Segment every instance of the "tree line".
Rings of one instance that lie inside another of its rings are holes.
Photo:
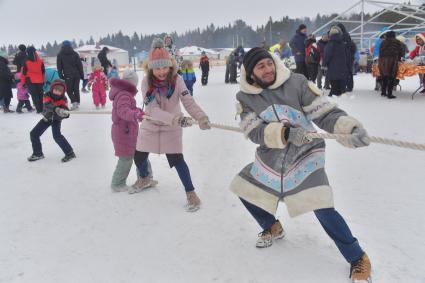
[[[209,48],[235,47],[239,45],[246,47],[260,46],[264,41],[269,45],[277,42],[282,38],[289,41],[300,24],[305,24],[310,33],[328,22],[338,16],[336,13],[329,15],[322,15],[318,14],[313,18],[290,18],[287,16],[273,20],[271,17],[268,22],[263,25],[254,28],[241,19],[224,26],[217,27],[212,23],[204,28],[197,28],[180,34],[176,32],[169,33],[178,47],[193,45]],[[78,43],[75,39],[71,41],[74,48],[87,44],[92,45],[96,43],[114,46],[128,51],[130,55],[143,50],[149,50],[153,38],[158,37],[163,38],[167,33],[146,35],[135,32],[130,36],[118,31],[95,40],[92,36],[87,41],[79,40]],[[41,46],[37,48],[48,56],[55,56],[59,51],[61,47],[61,42],[55,41]],[[389,11],[375,19],[375,21],[384,22],[390,22],[394,23],[402,19],[402,15]],[[9,54],[13,54],[17,52],[17,45],[9,45],[0,47]],[[356,13],[344,18],[343,20],[361,20],[361,13]],[[368,13],[364,15],[365,22],[382,11],[378,11],[371,14]],[[365,31],[383,27],[386,25],[374,25],[374,27],[366,26]],[[357,25],[353,23],[344,23],[349,31]],[[414,23],[418,20],[410,19],[402,23]],[[425,8],[425,4],[421,5]]]

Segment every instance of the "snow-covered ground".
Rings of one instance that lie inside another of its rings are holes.
[[[255,249],[255,240],[260,229],[235,196],[228,189],[231,179],[244,166],[253,160],[255,147],[240,134],[221,130],[201,131],[196,127],[184,130],[184,153],[192,174],[194,183],[203,202],[203,208],[195,213],[184,212],[185,194],[176,172],[168,167],[165,156],[150,155],[155,177],[160,182],[157,188],[134,195],[110,192],[109,184],[116,162],[110,137],[110,115],[73,115],[62,124],[63,132],[75,149],[78,158],[64,165],[59,161],[63,154],[47,130],[42,139],[46,159],[33,163],[25,161],[31,153],[29,131],[41,117],[27,113],[0,115],[0,282],[62,283],[75,282],[262,282],[348,282],[349,266],[311,213],[290,219],[282,203],[277,214],[287,231],[287,237],[267,249]],[[347,149],[330,140],[327,149],[327,171],[334,190],[336,206],[372,260],[374,282],[425,282],[425,204],[424,184],[425,153],[379,145],[357,150]],[[425,142],[425,96],[418,96],[413,102],[409,95],[419,83],[416,77],[402,81],[403,91],[396,100],[383,99],[373,91],[374,82],[370,75],[355,76],[355,90],[352,95],[336,99],[338,104],[362,122],[371,135],[421,142]],[[208,87],[195,86],[195,98],[214,122],[236,125],[234,108],[237,85],[224,85],[224,69],[212,68]],[[82,94],[82,110],[93,110],[90,94]],[[129,179],[131,185],[135,180],[134,167]]]

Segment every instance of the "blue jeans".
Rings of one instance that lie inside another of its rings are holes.
[[[51,126],[52,130],[53,137],[55,141],[66,155],[74,151],[71,146],[66,139],[61,133],[61,121],[54,120],[46,122],[42,118],[38,123],[30,132],[31,143],[32,141],[33,154],[38,156],[43,154],[42,147],[40,140],[41,135]]]
[[[357,240],[352,234],[348,226],[342,216],[333,208],[317,209],[314,212],[317,218],[325,231],[334,242],[341,253],[348,262],[352,262],[361,258],[364,253]],[[265,230],[270,228],[276,220],[275,216],[260,208],[242,199],[241,200],[242,202],[261,227]]]
[[[179,177],[184,187],[186,192],[190,192],[195,190],[194,186],[193,186],[189,169],[184,159],[182,154],[166,154],[170,167],[175,167]],[[136,151],[135,153],[134,160],[139,172],[141,178],[149,176],[148,167],[148,162],[147,162],[149,154],[148,152],[142,152]]]

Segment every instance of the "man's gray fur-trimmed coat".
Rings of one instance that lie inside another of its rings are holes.
[[[299,147],[285,141],[282,134],[285,127],[301,127],[308,132],[316,132],[313,123],[327,132],[341,134],[350,134],[355,127],[361,127],[360,123],[328,100],[314,84],[308,81],[303,75],[291,73],[278,58],[273,57],[276,68],[276,82],[265,90],[247,83],[245,69],[241,68],[240,90],[237,95],[241,120],[240,126],[247,138],[259,145],[255,154],[255,161],[247,165],[234,179],[231,184],[230,189],[243,199],[273,214],[275,214],[279,200],[284,200],[291,217],[317,209],[333,207],[333,200],[332,191],[325,170],[325,143],[323,139],[315,139],[310,142]]]

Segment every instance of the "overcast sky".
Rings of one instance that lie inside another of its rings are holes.
[[[60,42],[66,39],[87,40],[92,34],[95,39],[120,30],[130,35],[134,32],[146,34],[176,31],[180,33],[198,27],[202,28],[211,23],[220,26],[230,23],[237,19],[241,19],[255,27],[266,23],[270,15],[274,19],[278,19],[284,16],[295,17],[313,17],[318,14],[329,14],[335,12],[341,12],[357,2],[356,0],[333,0],[329,1],[307,0],[268,0],[264,1],[194,0],[173,1],[119,0],[108,1],[104,0],[37,0],[28,2],[15,0],[0,0],[0,45],[12,43],[17,44],[22,43],[40,45],[53,40]],[[366,4],[366,12],[379,9]],[[425,0],[413,0],[411,4],[420,4]]]

